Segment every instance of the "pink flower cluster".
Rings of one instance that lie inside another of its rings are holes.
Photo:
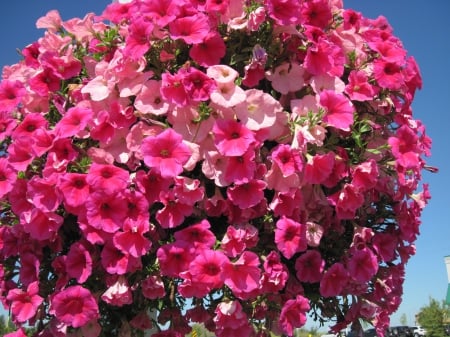
[[[127,4],[111,3],[99,17],[91,14],[63,22],[56,10],[39,19],[36,27],[46,29],[44,36],[22,50],[22,61],[4,68],[0,89],[0,199],[0,298],[21,333],[21,325],[30,324],[37,328],[36,336],[132,336],[149,329],[164,329],[153,336],[180,336],[190,332],[191,323],[202,323],[219,337],[234,336],[268,336],[270,332],[291,336],[312,315],[319,323],[334,322],[336,332],[363,319],[383,332],[401,302],[405,265],[415,251],[421,212],[430,197],[426,184],[418,191],[431,143],[422,123],[412,117],[411,102],[422,83],[417,64],[406,52],[385,18],[370,19],[343,7],[342,0],[205,0],[135,0]]]

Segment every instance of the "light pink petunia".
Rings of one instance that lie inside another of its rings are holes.
[[[245,101],[242,102],[235,106],[236,115],[242,124],[250,130],[255,131],[265,128],[269,128],[275,125],[277,119],[277,115],[281,113],[284,110],[279,101],[274,98],[269,94],[257,89],[250,89],[245,91],[246,97]]]
[[[116,278],[118,279],[101,295],[101,299],[105,302],[111,305],[115,306],[120,307],[124,305],[130,304],[133,302],[133,298],[132,294],[131,289],[126,278],[123,275]]]
[[[266,77],[271,83],[273,88],[277,91],[282,94],[287,94],[290,92],[295,92],[301,90],[305,84],[304,78],[305,70],[300,64],[292,62],[292,63],[285,62],[276,68],[273,72],[267,72]]]

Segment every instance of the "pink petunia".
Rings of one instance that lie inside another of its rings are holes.
[[[311,157],[309,157],[304,170],[304,181],[311,184],[319,184],[324,182],[331,174],[333,170],[335,162],[335,155],[333,152],[329,152],[326,154],[317,154]]]
[[[128,186],[129,182],[129,175],[128,171],[113,165],[93,163],[90,168],[86,177],[86,182],[90,185],[93,190],[100,191],[107,194],[113,194],[123,190]]]
[[[279,25],[294,25],[300,22],[301,18],[301,10],[302,6],[298,1],[292,0],[270,0],[265,3],[267,7],[267,11],[269,16]]]
[[[171,277],[179,277],[181,273],[189,269],[189,265],[194,258],[194,250],[192,246],[184,242],[177,242],[163,245],[158,249],[156,255],[158,259],[160,266],[161,275]]]
[[[133,302],[133,298],[131,288],[128,284],[127,279],[123,276],[118,276],[116,281],[102,294],[100,298],[105,302],[111,305],[115,306],[120,307],[124,305],[130,304]]]
[[[257,89],[250,89],[245,91],[246,97],[244,101],[236,105],[234,108],[237,117],[242,125],[243,125],[250,130],[257,131],[265,128],[269,128],[275,125],[277,118],[277,116],[284,110],[280,103],[269,94]]]
[[[320,294],[325,297],[331,297],[340,295],[345,286],[346,286],[349,279],[349,273],[341,263],[337,262],[332,265],[325,273],[322,278],[320,282]]]
[[[344,131],[350,131],[350,127],[353,123],[353,118],[354,108],[350,100],[348,100],[345,96],[338,94],[332,90],[324,90],[320,95],[320,104],[325,110],[324,122],[331,126]]]
[[[219,289],[223,284],[223,271],[230,262],[223,252],[207,249],[205,249],[198,253],[198,254],[189,265],[188,269],[191,275],[192,283],[208,287],[212,289]]]
[[[70,286],[55,294],[51,299],[51,301],[49,313],[55,316],[60,321],[67,325],[71,326],[75,328],[82,327],[90,321],[99,318],[99,310],[98,305],[94,297],[89,290],[78,285]]]
[[[279,250],[286,258],[290,259],[295,253],[303,251],[307,249],[306,232],[306,226],[284,216],[278,220],[276,224],[275,235],[275,242]]]
[[[13,111],[20,102],[25,95],[26,94],[26,90],[22,82],[18,81],[13,81],[4,79],[6,80],[1,81],[0,86],[0,111],[4,112],[8,112]]]
[[[84,130],[92,118],[93,117],[93,113],[91,109],[79,107],[71,107],[67,112],[60,121],[56,124],[55,129],[55,133],[60,137],[71,137],[78,134],[80,131]]]
[[[145,254],[150,250],[151,246],[151,241],[143,235],[149,231],[148,220],[140,220],[134,221],[128,217],[124,220],[122,231],[119,231],[114,234],[113,240],[115,247],[122,251],[123,253],[128,254],[134,257],[138,258]]]
[[[369,248],[365,247],[366,248],[355,250],[350,258],[348,262],[348,270],[351,278],[360,283],[365,283],[371,280],[378,270],[378,261],[376,256]]]
[[[256,168],[255,157],[255,151],[252,149],[250,149],[241,156],[235,156],[227,158],[225,170],[224,174],[224,178],[225,182],[229,184],[234,183],[238,184],[241,183],[246,183],[254,178]]]
[[[373,66],[373,73],[378,85],[383,88],[391,90],[400,90],[405,83],[404,75],[402,71],[402,67],[397,63],[389,62],[379,59],[374,61]]]
[[[183,75],[182,82],[187,94],[191,101],[195,102],[206,101],[210,99],[211,93],[215,90],[217,86],[214,80],[207,76],[204,72],[197,69],[193,67],[182,68],[180,72]]]
[[[86,181],[86,174],[76,173],[67,173],[62,175],[60,179],[59,184],[57,185],[63,196],[64,202],[67,205],[75,208],[84,204],[90,192],[90,188]]]
[[[208,34],[210,30],[210,26],[208,17],[203,14],[199,13],[194,15],[181,17],[176,19],[169,24],[169,31],[170,37],[174,40],[181,39],[188,44],[195,44],[202,43]]]
[[[38,208],[34,208],[30,211],[21,213],[20,217],[20,221],[23,226],[24,231],[30,234],[31,237],[37,240],[55,240],[58,230],[63,223],[63,217],[56,213],[52,212],[44,212]]]
[[[154,137],[150,136],[143,140],[141,149],[144,159],[145,164],[149,167],[152,168],[164,178],[173,178],[180,174],[183,170],[183,165],[187,162],[191,155],[191,152],[188,146],[183,141],[183,137],[171,129],[169,128]]]
[[[247,209],[257,205],[264,197],[264,190],[267,185],[264,181],[254,179],[244,183],[236,184],[232,186],[227,189],[227,195],[229,200],[235,205],[242,209]]]
[[[17,172],[9,165],[9,161],[5,158],[0,158],[0,198],[2,198],[13,189],[14,184],[17,179]]]
[[[325,262],[321,256],[320,252],[316,250],[307,250],[306,252],[298,257],[295,263],[296,276],[301,282],[305,282],[314,283],[320,281],[324,270]]]
[[[371,84],[367,75],[364,71],[359,70],[359,71],[354,70],[349,73],[349,79],[348,83],[345,88],[345,91],[349,96],[351,100],[363,101],[367,101],[373,99],[373,97],[377,92],[376,87]]]
[[[108,241],[103,248],[101,254],[101,262],[102,266],[109,274],[116,275],[123,275],[128,272],[132,272],[138,270],[142,268],[142,263],[140,258],[135,258],[128,254],[123,253],[115,247],[112,243]]]
[[[141,282],[140,284],[142,291],[142,295],[147,298],[150,299],[155,299],[162,298],[166,293],[165,289],[164,284],[161,277],[158,275],[150,275]]]
[[[388,143],[391,148],[392,153],[396,159],[396,163],[400,166],[406,169],[413,169],[419,166],[420,160],[418,146],[418,138],[416,134],[406,125],[401,125],[397,131],[395,136],[389,136]]]
[[[293,336],[294,329],[299,328],[305,325],[307,318],[307,313],[310,309],[309,300],[301,295],[297,295],[296,298],[288,300],[284,304],[280,314],[279,320],[279,324],[284,333],[289,336]]]
[[[170,105],[167,101],[163,99],[160,91],[161,87],[161,82],[156,80],[148,80],[142,87],[140,93],[136,97],[134,104],[135,108],[141,113],[146,114],[150,114],[158,116],[167,114]]]
[[[189,226],[174,233],[174,237],[177,242],[185,242],[201,248],[212,248],[216,241],[216,237],[210,229],[211,226],[207,219],[205,219],[197,223]]]
[[[90,194],[90,195],[86,201],[86,216],[90,226],[108,233],[114,233],[119,230],[122,226],[127,214],[127,206],[122,195],[111,195],[98,191]]]
[[[307,220],[306,224],[307,228],[306,235],[308,246],[313,247],[318,247],[320,244],[321,239],[324,233],[324,230],[322,226],[316,223]]]
[[[38,282],[31,282],[28,286],[26,291],[19,289],[13,289],[9,290],[6,299],[11,302],[11,311],[14,319],[19,323],[23,323],[30,319],[34,317],[39,307],[43,303],[43,298],[38,295],[39,291],[39,286]]]
[[[249,148],[255,141],[254,133],[242,124],[236,121],[228,119],[218,119],[213,127],[214,141],[215,144],[220,153],[225,156],[242,156]]]
[[[229,264],[226,264],[223,272],[224,282],[233,292],[236,296],[240,297],[243,294],[247,294],[258,288],[261,274],[261,271],[259,267],[260,263],[259,257],[255,253],[248,251],[244,251],[237,261]]]
[[[216,32],[209,32],[202,42],[197,44],[193,45],[189,52],[189,55],[195,62],[204,67],[206,67],[214,65],[219,64],[221,59],[225,56],[226,52],[226,47],[225,43],[220,35]]]
[[[286,62],[275,68],[274,72],[267,72],[266,77],[271,83],[273,88],[277,91],[282,94],[287,94],[290,92],[295,92],[301,90],[305,84],[304,78],[305,76],[305,70],[302,66],[297,63],[288,63]]]
[[[364,162],[355,167],[353,171],[352,185],[361,191],[366,191],[374,187],[377,183],[379,176],[378,166],[374,158]]]
[[[290,146],[286,144],[280,144],[272,151],[271,158],[276,165],[278,166],[282,173],[284,177],[286,177],[298,172],[302,169],[303,165],[299,150],[295,149]]]
[[[68,253],[65,260],[65,266],[67,274],[72,278],[76,278],[79,283],[84,283],[88,278],[92,272],[93,263],[91,255],[86,247],[82,242],[76,242],[71,245]]]

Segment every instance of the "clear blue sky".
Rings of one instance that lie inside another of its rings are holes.
[[[430,297],[440,301],[445,298],[448,283],[446,270],[443,257],[450,254],[450,198],[448,194],[450,190],[450,103],[450,27],[448,23],[450,12],[450,0],[435,0],[428,2],[417,0],[344,0],[344,6],[361,12],[371,19],[383,14],[394,28],[394,34],[400,38],[409,54],[415,57],[420,67],[424,83],[423,89],[418,92],[413,107],[415,117],[425,123],[428,133],[433,139],[432,155],[429,159],[429,165],[437,166],[440,170],[438,174],[424,173],[424,181],[430,184],[432,199],[423,214],[422,221],[421,234],[417,242],[417,252],[407,265],[403,302],[397,313],[392,316],[392,325],[398,325],[402,314],[406,314],[408,325],[414,325],[414,315],[423,306],[428,305]],[[76,17],[82,17],[89,12],[100,14],[110,0],[79,0],[75,1],[59,0],[14,0],[2,2],[0,18],[0,38],[3,47],[0,53],[0,67],[18,62],[19,57],[15,50],[20,49],[42,36],[44,31],[35,28],[35,21],[52,9],[57,9],[64,20]]]

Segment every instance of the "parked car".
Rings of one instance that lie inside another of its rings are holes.
[[[413,336],[416,337],[421,337],[426,336],[426,329],[422,328],[424,327],[418,326],[414,326],[416,327],[412,327],[413,331]]]
[[[370,328],[370,329],[365,330],[363,334],[363,337],[377,337],[377,334],[375,329],[374,328]]]
[[[395,327],[390,327],[388,330],[388,334],[386,334],[390,337],[413,337],[413,330],[409,328],[411,327],[405,326],[393,326]]]

